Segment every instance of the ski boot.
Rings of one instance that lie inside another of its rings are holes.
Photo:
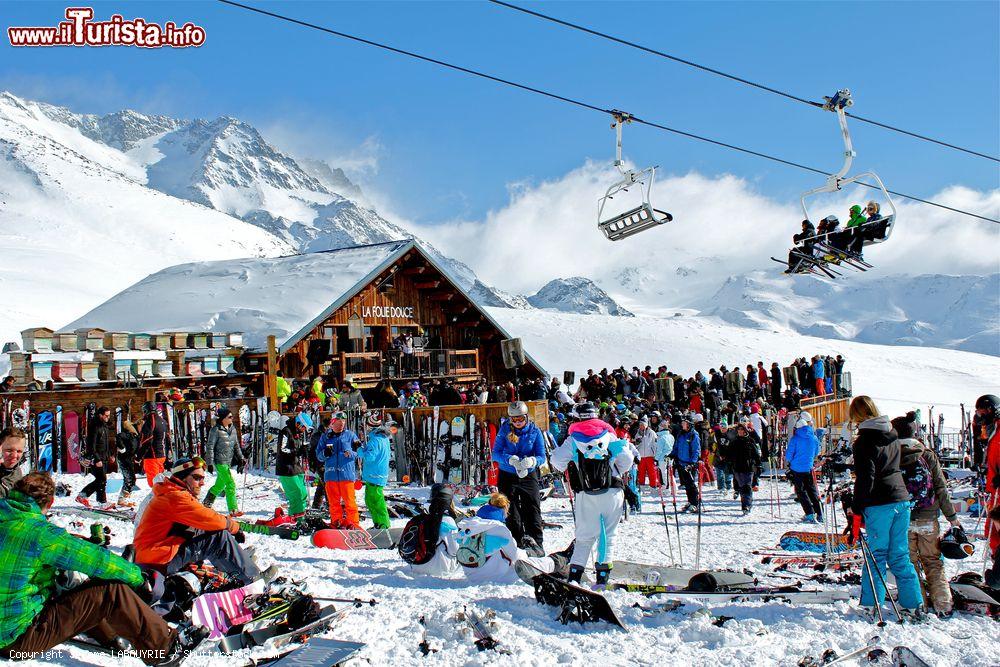
[[[592,586],[592,590],[597,591],[603,591],[607,588],[612,567],[612,563],[595,563],[596,575],[596,583]]]
[[[816,524],[820,522],[817,519],[815,514],[807,514],[803,517],[802,522],[810,524]]]
[[[561,551],[549,554],[555,565],[554,575],[564,579],[568,578],[570,562],[575,545],[574,539],[567,548]]]
[[[77,495],[74,501],[86,508],[91,508],[91,503],[90,505],[89,499],[82,495]]]
[[[115,504],[117,507],[121,507],[130,508],[135,507],[135,503],[129,500],[130,494],[124,493],[125,494],[120,494]]]
[[[214,493],[208,492],[203,500],[202,504],[206,507],[211,508],[214,504],[217,497]]]
[[[545,555],[544,549],[530,536],[524,536],[522,539],[522,547],[531,557],[544,557]]]
[[[164,661],[157,663],[158,667],[178,667],[190,655],[196,651],[198,647],[209,635],[209,631],[207,627],[191,625],[186,623],[179,626],[177,635],[168,651],[167,657]]]
[[[585,570],[583,566],[572,564],[569,567],[567,579],[568,582],[576,584],[580,584]]]
[[[228,516],[231,518],[235,519],[243,516],[245,514],[241,511],[237,510],[233,510],[229,512],[228,511]]]

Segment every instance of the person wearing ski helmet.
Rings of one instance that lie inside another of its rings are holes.
[[[353,529],[360,529],[358,509],[355,494],[356,466],[356,450],[362,446],[356,433],[346,427],[347,414],[339,410],[332,416],[329,429],[320,437],[316,451],[317,457],[324,463],[324,479],[329,506],[332,528]]]
[[[692,422],[690,417],[686,415],[681,418],[681,430],[675,439],[675,444],[672,455],[677,462],[677,469],[679,481],[685,490],[688,502],[681,511],[688,512],[696,512],[701,502],[700,493],[698,487],[699,465],[701,460],[701,444],[699,435],[692,427]]]
[[[508,419],[501,424],[492,446],[491,459],[499,465],[498,490],[510,500],[510,510],[506,517],[506,523],[518,545],[533,555],[541,555],[543,542],[541,503],[539,495],[539,466],[547,461],[543,434],[529,418],[527,406],[523,401],[516,401],[509,404],[507,409]]]
[[[817,524],[823,521],[822,505],[814,474],[815,462],[820,450],[820,443],[815,433],[812,417],[809,412],[803,410],[798,413],[793,422],[785,456],[796,495],[804,513],[803,522]]]
[[[314,427],[310,415],[300,411],[293,420],[283,416],[285,423],[279,432],[277,438],[275,471],[289,505],[288,511],[293,521],[304,516],[309,498],[309,494],[305,484],[302,460],[308,456],[307,432]]]
[[[1000,398],[994,395],[983,395],[976,400],[976,416],[980,425],[980,437],[985,443],[984,468],[983,472],[987,497],[985,510],[988,514],[995,508],[1000,507]],[[1000,548],[1000,522],[987,518],[986,533],[989,537],[989,546],[991,554],[996,554]]]
[[[894,418],[891,423],[898,436],[901,450],[900,469],[911,498],[910,524],[908,533],[909,555],[919,577],[922,573],[925,582],[922,588],[926,593],[927,601],[939,615],[949,615],[953,607],[952,595],[941,558],[942,552],[938,537],[940,533],[939,517],[941,513],[953,527],[960,527],[960,523],[949,494],[945,477],[936,454],[915,436],[915,414],[911,411],[908,415]]]
[[[910,495],[900,471],[901,448],[897,436],[888,417],[881,415],[871,397],[862,395],[854,397],[849,407],[849,419],[859,427],[852,446],[855,478],[853,498],[850,514],[850,536],[852,543],[859,538],[862,520],[865,524],[868,536],[866,541],[871,553],[870,571],[877,569],[882,576],[862,577],[861,605],[871,610],[883,604],[886,593],[883,583],[886,564],[896,578],[899,606],[912,615],[921,608],[923,600],[916,571],[910,559],[908,535],[910,520]]]
[[[551,454],[550,466],[559,471],[567,471],[570,485],[574,492],[575,543],[570,562],[568,580],[578,584],[603,531],[604,541],[595,558],[597,585],[602,588],[607,585],[613,563],[616,530],[623,513],[625,497],[623,489],[625,477],[633,465],[634,457],[626,442],[618,438],[612,428],[598,417],[598,411],[592,403],[588,402],[577,406],[575,411],[580,420],[570,426],[568,438]]]
[[[139,434],[139,443],[136,456],[141,461],[149,487],[153,488],[157,476],[165,472],[166,454],[168,447],[168,433],[166,421],[159,413],[154,402],[148,401],[142,405],[143,416]]]
[[[383,490],[388,480],[392,422],[390,418],[386,424],[379,412],[372,410],[366,417],[368,432],[367,438],[359,453],[362,461],[362,477],[365,493],[365,502],[376,529],[390,529],[390,521]]]
[[[228,408],[223,407],[218,410],[216,422],[209,434],[205,451],[205,458],[209,474],[217,473],[215,482],[206,495],[202,503],[207,507],[212,507],[219,494],[225,493],[227,505],[230,516],[240,516],[236,491],[236,483],[233,477],[232,468],[240,470],[245,463],[239,444],[239,436],[234,425],[234,416]]]

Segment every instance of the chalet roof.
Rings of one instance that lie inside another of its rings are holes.
[[[248,258],[179,264],[149,275],[63,328],[102,327],[109,330],[138,331],[153,333],[177,331],[242,331],[248,349],[264,350],[268,335],[276,336],[279,354],[287,351],[384,271],[414,249],[480,311],[483,316],[505,336],[510,337],[497,322],[474,301],[462,287],[450,279],[442,267],[413,240],[401,240],[276,258]],[[529,356],[530,362],[537,368],[543,368]]]

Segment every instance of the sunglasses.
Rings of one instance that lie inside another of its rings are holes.
[[[206,478],[206,476],[202,474],[201,475],[195,474],[190,475],[190,476],[193,480],[198,481],[204,481]]]

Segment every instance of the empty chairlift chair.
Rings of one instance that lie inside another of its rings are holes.
[[[615,122],[613,126],[616,132],[616,156],[615,165],[624,179],[612,185],[599,200],[598,219],[598,227],[610,241],[617,241],[672,221],[672,215],[655,208],[650,204],[650,193],[657,166],[648,167],[637,171],[625,168],[622,158],[622,125],[631,121],[632,116],[624,112],[614,111]],[[610,201],[620,194],[628,192],[634,185],[642,196],[639,205],[619,213],[606,216],[605,210]]]

